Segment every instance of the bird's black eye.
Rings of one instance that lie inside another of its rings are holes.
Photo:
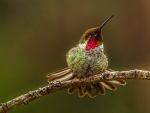
[[[96,32],[92,32],[90,35],[90,37],[92,37],[96,35],[98,33]]]
[[[95,35],[95,33],[93,31],[90,35],[91,37]]]

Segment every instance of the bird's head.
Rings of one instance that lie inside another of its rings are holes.
[[[86,46],[86,50],[94,49],[94,48],[102,45],[103,43],[102,29],[105,24],[113,17],[113,15],[111,16],[99,27],[92,28],[87,30],[82,36],[80,39],[79,44],[85,44]]]

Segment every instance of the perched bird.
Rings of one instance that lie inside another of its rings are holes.
[[[103,41],[102,30],[103,26],[114,16],[112,15],[99,27],[92,28],[87,30],[81,37],[77,46],[69,50],[69,51],[66,56],[67,57],[67,61],[68,67],[63,69],[46,75],[48,77],[48,82],[55,81],[60,81],[71,80],[77,78],[81,78],[98,74],[108,71],[113,71],[110,69],[108,69],[108,60],[104,51]],[[110,90],[116,90],[116,88],[114,84],[124,85],[127,83],[123,80],[110,80],[112,81],[107,81],[101,82],[87,86],[79,86],[71,88],[68,89],[68,93],[70,94],[78,90],[78,95],[79,97],[83,97],[87,94],[92,98],[97,96],[98,93],[105,94],[105,88],[109,89]]]

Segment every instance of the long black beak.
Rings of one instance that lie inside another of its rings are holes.
[[[102,25],[98,28],[98,32],[97,39],[101,40],[99,41],[102,42],[103,42],[103,37],[101,31],[103,27],[114,15],[111,15]]]
[[[100,32],[103,27],[114,15],[111,15],[99,28]]]

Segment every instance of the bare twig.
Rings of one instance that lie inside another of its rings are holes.
[[[105,72],[104,73],[92,76],[80,79],[68,80],[69,81],[57,82],[52,82],[48,85],[46,86],[33,91],[31,91],[16,98],[9,101],[5,103],[1,103],[0,106],[0,113],[5,113],[9,111],[10,110],[15,107],[23,104],[27,104],[36,99],[48,94],[65,89],[77,86],[86,86],[91,84],[92,83],[97,83],[102,81],[106,81],[120,79],[142,79],[149,80],[150,78],[150,71],[139,70],[135,69],[136,70],[123,71]]]

